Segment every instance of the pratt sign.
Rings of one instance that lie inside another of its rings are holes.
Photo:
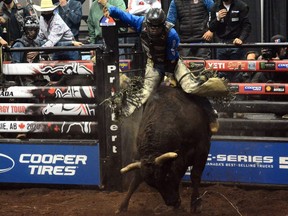
[[[115,118],[115,113],[113,112],[111,112],[111,122],[109,128],[110,132],[109,134],[110,138],[109,138],[112,145],[112,152],[114,153],[118,153],[117,144],[119,138],[119,133],[120,133],[118,124],[116,123]],[[117,72],[117,67],[114,65],[107,65],[107,73],[112,76],[109,76],[109,84],[112,84],[111,91],[111,95],[112,97],[115,93],[115,89],[116,81],[115,73]]]

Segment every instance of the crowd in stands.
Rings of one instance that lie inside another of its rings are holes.
[[[240,46],[246,42],[251,32],[251,24],[248,17],[249,13],[249,7],[243,0],[193,0],[189,1],[177,0],[171,0],[168,10],[167,17],[167,21],[173,24],[180,38],[180,43],[202,43],[217,42],[221,43],[234,44],[236,47],[224,48],[217,48],[215,53],[215,59],[224,60],[238,60],[254,58],[254,59],[263,59],[261,50],[258,50],[259,54],[255,50],[248,51]],[[40,46],[44,47],[63,46],[81,46],[84,44],[79,41],[79,32],[82,15],[82,3],[85,1],[75,0],[41,0],[40,5],[36,5],[31,1],[27,1],[27,5],[20,5],[16,0],[4,0],[1,7],[0,16],[0,43],[4,46],[18,47],[25,46]],[[125,2],[124,0],[95,0],[89,9],[89,15],[87,20],[89,43],[94,44],[103,44],[102,32],[99,24],[103,14],[103,7],[115,6],[134,15],[140,16],[144,15],[152,8],[162,8],[161,0],[129,0]],[[280,82],[288,80],[285,73],[280,74],[272,73],[251,73],[223,73],[219,72],[219,77],[224,77],[231,82]],[[38,20],[39,26],[37,37],[28,43],[23,43],[24,26],[26,17],[34,17]],[[211,48],[198,48],[192,47],[186,48],[180,47],[179,52],[181,57],[188,57],[204,59],[211,59]],[[35,62],[34,59],[38,59],[38,52],[25,53],[25,57],[23,60],[23,54],[15,54],[5,56],[5,60],[10,60],[15,63],[20,62]],[[49,56],[51,60],[77,60],[81,59],[81,54],[77,51],[57,52]],[[286,48],[273,49],[271,59],[281,59],[286,58]],[[271,38],[271,42],[286,42],[286,38],[281,35],[275,35],[275,37]],[[125,42],[139,44],[139,38],[128,38]],[[133,28],[128,28],[128,31],[134,31]],[[91,52],[92,57],[95,54]]]

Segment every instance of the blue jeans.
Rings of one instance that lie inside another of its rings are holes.
[[[80,56],[79,51],[62,51],[60,52],[55,52],[53,55],[52,60],[80,60]]]
[[[179,51],[180,55],[183,57],[193,57],[197,59],[197,58],[202,59],[206,59],[204,60],[211,59],[211,49],[207,48],[196,48],[190,47],[192,48],[181,48]]]

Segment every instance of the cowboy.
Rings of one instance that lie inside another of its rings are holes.
[[[136,16],[120,10],[112,6],[104,7],[104,15],[107,17],[117,18],[133,27],[140,35],[143,48],[145,51],[148,59],[147,60],[143,88],[142,93],[136,96],[140,99],[140,104],[136,104],[131,98],[126,98],[126,105],[122,109],[122,115],[129,116],[138,108],[145,103],[153,90],[159,86],[166,72],[172,73],[181,86],[183,90],[187,93],[195,94],[201,96],[208,96],[227,95],[228,92],[227,87],[222,79],[216,78],[211,78],[207,80],[201,80],[192,74],[179,57],[178,49],[179,41],[179,37],[172,24],[166,21],[166,14],[162,9],[156,8],[151,8],[145,16]],[[212,132],[216,132],[218,129],[218,122],[211,104],[208,113],[210,117]],[[210,104],[208,100],[206,101]]]
[[[39,22],[40,26],[40,30],[36,40],[43,47],[64,46],[80,46],[83,44],[80,42],[76,42],[72,32],[65,22],[63,20],[58,13],[54,13],[54,10],[58,7],[59,3],[53,4],[52,0],[42,0],[40,6],[36,5],[33,5],[36,11],[41,12],[41,16]],[[61,51],[59,52],[55,52],[52,57],[52,60],[80,60],[79,51]],[[30,52],[27,57],[34,59],[38,53]]]

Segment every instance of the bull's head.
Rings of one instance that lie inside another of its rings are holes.
[[[125,173],[132,170],[136,169],[140,169],[141,176],[147,184],[157,189],[161,195],[165,202],[169,206],[173,206],[177,209],[181,203],[179,192],[179,185],[181,180],[181,176],[179,176],[178,171],[172,166],[173,160],[177,158],[178,154],[174,152],[169,152],[159,156],[152,160],[146,160],[144,159],[139,162],[132,163],[125,167],[121,169],[121,173]]]

